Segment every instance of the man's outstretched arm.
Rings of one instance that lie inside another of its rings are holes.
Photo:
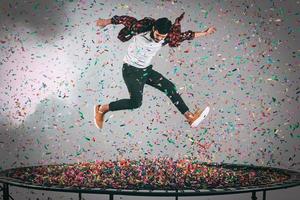
[[[178,47],[182,41],[183,42],[185,40],[192,40],[192,39],[200,37],[209,35],[215,32],[217,30],[213,27],[211,27],[206,30],[202,32],[194,31],[190,30],[183,32],[181,32],[181,27],[180,22],[183,18],[185,13],[183,12],[180,16],[176,18],[175,22],[172,26],[169,34],[168,35],[166,40],[168,41],[170,47]]]
[[[184,32],[183,31],[180,35],[180,42],[184,41],[185,40],[191,40],[195,38],[204,37],[202,36],[207,36],[215,32],[216,30],[216,28],[214,27],[210,27],[204,31],[200,32],[191,31],[191,30]]]
[[[136,18],[129,16],[124,15],[120,16],[115,15],[110,19],[101,19],[97,20],[97,26],[104,27],[110,24],[123,24],[125,27],[121,29],[118,35],[119,39],[124,42],[127,41],[135,35],[143,32],[151,30],[152,27],[155,21],[154,19],[150,17],[146,17],[140,20],[137,20]]]
[[[122,41],[123,42],[125,42],[132,38],[135,32],[134,31],[133,32],[131,27],[135,24],[137,23],[137,19],[133,17],[124,15],[120,16],[118,16],[116,15],[109,19],[98,19],[96,25],[103,28],[104,27],[111,24],[123,24],[125,27],[121,29],[118,35],[118,39]]]
[[[96,25],[102,27],[104,27],[111,24],[123,24],[125,27],[130,28],[133,24],[137,22],[137,19],[133,17],[124,15],[120,16],[119,16],[116,15],[111,18],[107,19],[98,19]]]

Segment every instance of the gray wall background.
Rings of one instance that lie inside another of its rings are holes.
[[[227,0],[201,1],[192,0],[182,1],[101,1],[84,0],[54,1],[49,0],[41,1],[3,0],[0,5],[0,161],[0,170],[15,167],[63,162],[68,163],[125,158],[136,159],[143,157],[166,156],[175,158],[194,157],[202,161],[251,164],[300,170],[299,96],[300,92],[299,82],[300,74],[299,28],[300,2],[268,0],[260,1],[231,1]],[[218,29],[215,34],[183,43],[179,48],[164,47],[153,60],[154,68],[173,81],[191,110],[210,105],[211,111],[208,117],[199,128],[191,129],[182,116],[163,93],[146,85],[144,91],[143,105],[140,109],[114,112],[109,113],[103,130],[96,129],[93,122],[93,105],[128,97],[128,93],[121,74],[122,60],[129,42],[123,43],[117,39],[118,32],[123,26],[109,26],[104,29],[96,28],[95,21],[99,18],[109,18],[115,15],[130,15],[139,19],[149,15],[154,18],[167,17],[173,21],[184,11],[187,13],[182,21],[182,31],[190,30],[201,31],[212,25]],[[77,195],[71,194],[40,192],[15,188],[11,190],[16,199],[74,199]],[[299,188],[268,192],[269,199],[297,199]],[[241,195],[197,198],[191,197],[185,199],[251,199],[249,194]],[[85,195],[86,199],[108,199],[104,196]],[[132,197],[120,196],[116,199],[135,199]]]

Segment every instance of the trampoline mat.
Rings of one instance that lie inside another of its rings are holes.
[[[189,190],[212,189],[218,189],[246,187],[269,187],[273,185],[288,183],[291,178],[292,171],[274,168],[245,165],[225,164],[214,164],[202,163],[196,160],[189,160],[187,159],[177,160],[162,158],[158,159],[152,159],[130,160],[126,159],[117,161],[106,161],[84,162],[69,164],[62,164],[35,166],[17,168],[6,170],[0,173],[1,178],[8,178],[15,181],[33,185],[46,186],[95,188],[112,189],[135,189],[140,190],[144,189],[175,190]],[[299,173],[295,172],[299,177]]]

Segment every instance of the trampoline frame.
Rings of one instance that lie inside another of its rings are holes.
[[[257,166],[247,165],[229,164],[223,163],[222,166],[247,167],[253,167],[257,169],[272,169],[284,171],[286,173],[290,176],[290,179],[281,183],[266,185],[257,186],[237,187],[233,187],[221,189],[210,189],[188,190],[175,189],[173,190],[150,190],[142,189],[144,190],[126,189],[104,189],[98,188],[76,187],[63,187],[55,185],[53,186],[46,186],[36,185],[19,180],[8,177],[2,176],[0,171],[0,183],[4,184],[0,187],[0,191],[3,191],[3,200],[7,200],[14,199],[9,193],[9,186],[12,186],[38,190],[51,191],[61,192],[78,193],[79,200],[82,200],[82,194],[105,194],[109,195],[109,200],[113,200],[115,195],[138,196],[145,196],[168,197],[175,197],[176,200],[180,197],[191,196],[205,196],[224,195],[235,194],[248,193],[252,193],[251,200],[257,200],[256,192],[262,192],[263,200],[266,200],[266,191],[281,189],[284,189],[292,187],[300,186],[300,172],[284,169],[268,167]]]

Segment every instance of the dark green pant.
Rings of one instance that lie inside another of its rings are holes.
[[[128,109],[134,109],[139,107],[142,105],[143,91],[144,85],[147,84],[158,89],[163,92],[167,95],[182,114],[189,110],[187,106],[182,99],[178,93],[177,93],[175,85],[158,72],[152,69],[153,66],[151,65],[143,69],[132,66],[124,62],[122,70],[123,77],[127,87],[130,95],[130,99],[123,99],[112,102],[109,105],[109,110],[114,111]]]

